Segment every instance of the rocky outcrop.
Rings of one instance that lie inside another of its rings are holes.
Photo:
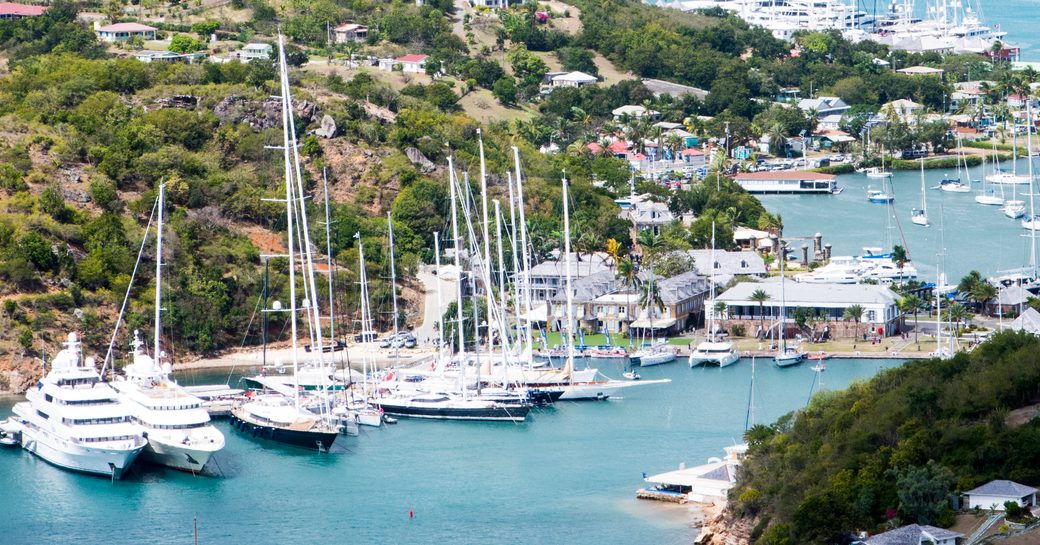
[[[325,138],[332,138],[336,135],[337,126],[334,119],[330,115],[326,114],[322,118],[319,129],[314,130],[314,135]]]
[[[405,153],[410,162],[419,167],[423,173],[427,173],[431,172],[435,169],[435,165],[419,150],[413,147],[408,147],[405,151]]]
[[[246,123],[256,130],[263,130],[281,126],[281,102],[279,98],[273,97],[258,101],[248,99],[238,95],[231,95],[226,97],[214,106],[213,111],[222,125],[229,124]],[[305,100],[294,103],[294,114],[305,123],[310,123],[318,113],[317,106],[313,103]]]
[[[728,511],[722,511],[703,527],[695,543],[699,545],[750,545],[750,535],[756,521],[747,519],[734,519]]]
[[[191,95],[172,95],[174,96],[160,97],[154,100],[155,104],[160,108],[169,108],[194,109],[198,106],[198,97]]]

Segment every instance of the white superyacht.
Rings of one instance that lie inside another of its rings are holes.
[[[81,344],[75,333],[70,333],[63,349],[56,355],[46,376],[32,389],[26,393],[27,401],[15,404],[13,410],[21,426],[21,443],[24,449],[59,467],[82,472],[121,478],[146,446],[146,440],[140,428],[132,422],[129,408],[119,400],[116,392],[106,383],[102,381],[91,357],[83,361]]]
[[[142,456],[146,461],[180,470],[195,472],[201,471],[214,453],[222,449],[225,444],[224,435],[211,424],[209,414],[203,406],[202,400],[190,394],[170,378],[171,367],[168,363],[162,365],[142,350],[143,344],[139,335],[135,330],[131,363],[123,369],[125,376],[113,382],[112,386],[131,410],[133,420],[145,430],[148,444]]]

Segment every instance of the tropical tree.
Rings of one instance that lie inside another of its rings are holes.
[[[915,343],[918,343],[918,315],[922,301],[918,296],[912,294],[901,298],[898,303],[899,310],[905,314],[910,313],[914,316],[914,325]]]
[[[764,303],[772,298],[769,293],[762,289],[756,289],[751,295],[749,300],[758,303],[760,314],[760,330],[764,332]],[[783,327],[781,323],[781,328]]]
[[[906,249],[900,245],[894,245],[892,252],[892,260],[896,265],[900,272],[900,277],[902,277],[902,273],[905,266],[910,260]]]
[[[977,270],[972,270],[960,280],[957,286],[958,293],[966,294],[970,294],[972,290],[977,284],[985,282],[981,274]]]
[[[855,304],[846,308],[843,313],[843,319],[847,321],[854,321],[856,324],[853,337],[858,339],[859,333],[859,327],[864,311],[863,306]]]
[[[613,238],[609,238],[606,242],[605,250],[608,256],[611,258],[615,268],[618,266],[621,252],[623,248],[620,242]]]
[[[975,303],[979,312],[984,312],[988,302],[998,297],[998,292],[997,288],[988,282],[980,282],[975,284],[968,293],[969,296]]]
[[[951,323],[955,324],[956,331],[959,333],[962,323],[966,323],[971,318],[971,314],[966,306],[958,302],[953,302],[948,306],[947,311]]]
[[[660,312],[664,310],[665,306],[661,294],[659,283],[655,282],[655,278],[652,274],[650,280],[641,286],[639,302],[640,308],[644,308],[648,310],[648,315],[651,332],[653,329],[653,320],[655,311]]]
[[[642,251],[643,258],[647,265],[649,266],[657,255],[663,248],[663,244],[659,235],[655,233],[650,229],[644,229],[639,231],[636,240]]]
[[[619,280],[626,293],[626,316],[629,312],[630,306],[630,294],[640,286],[639,271],[632,259],[628,257],[626,257],[617,261],[615,277]],[[626,317],[631,319],[631,315]]]

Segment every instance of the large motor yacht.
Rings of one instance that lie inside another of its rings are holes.
[[[92,357],[83,361],[81,344],[75,333],[70,333],[63,349],[55,357],[47,374],[37,385],[26,393],[27,401],[16,404],[13,410],[21,426],[21,443],[24,449],[59,467],[82,472],[121,478],[146,446],[146,440],[140,428],[132,422],[129,408],[119,400],[117,392],[101,379]]]

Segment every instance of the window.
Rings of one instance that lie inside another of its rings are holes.
[[[745,260],[742,260],[740,264],[741,268],[748,268],[748,264],[747,263]]]
[[[866,312],[867,321],[870,322],[875,322],[876,320],[876,311],[872,310],[870,310]]]
[[[716,269],[720,269],[721,267],[720,262],[716,261],[714,263],[714,268]]]

